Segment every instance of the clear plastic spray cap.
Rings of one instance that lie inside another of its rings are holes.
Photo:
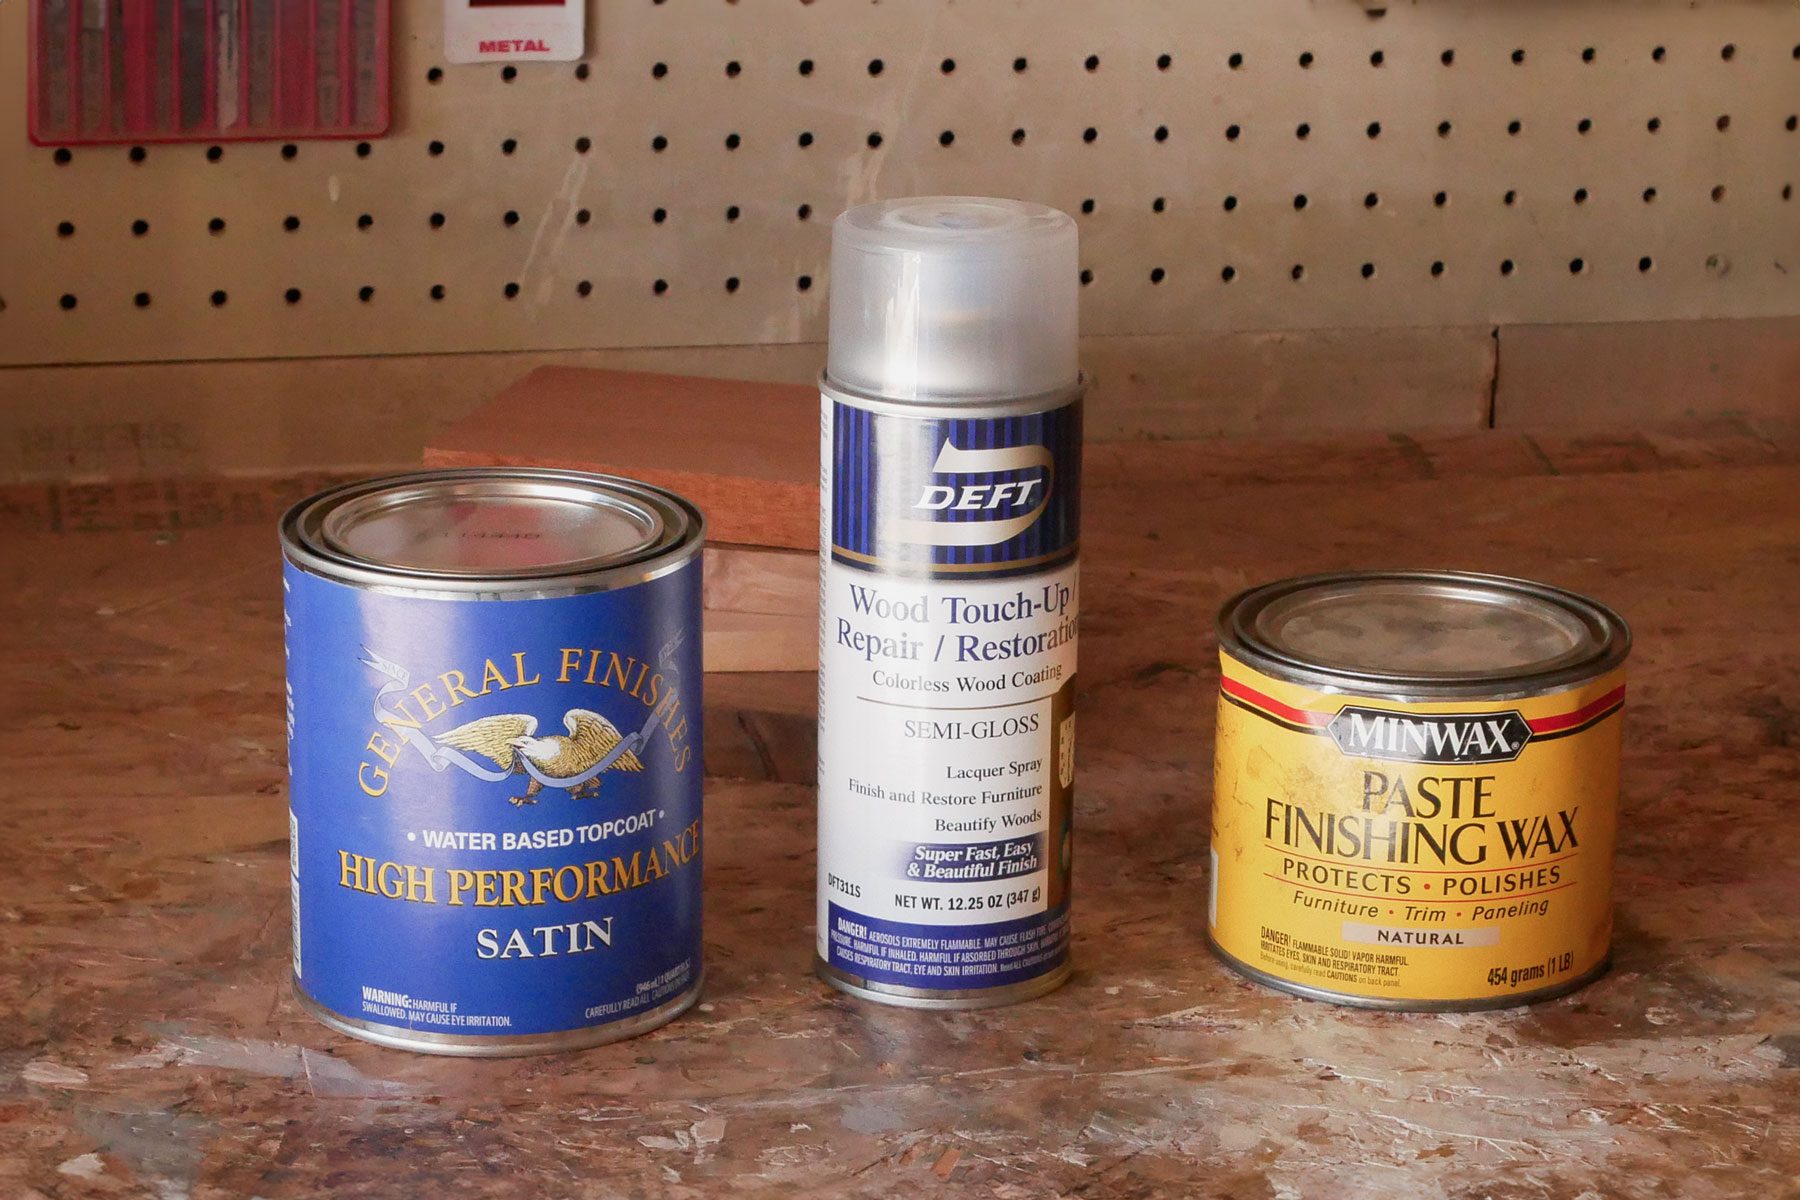
[[[833,224],[827,381],[852,392],[890,398],[953,401],[1025,397],[1067,390],[1078,382],[1078,256],[1076,223],[1062,211],[1031,202],[973,197],[922,197],[872,203],[847,210]]]

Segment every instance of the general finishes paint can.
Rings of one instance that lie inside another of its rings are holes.
[[[381,1044],[446,1055],[512,1055],[587,1046],[633,1035],[667,1022],[694,1002],[701,984],[701,513],[671,493],[628,480],[573,472],[511,469],[425,471],[344,485],[301,502],[283,517],[294,979],[300,1000],[331,1028]]]
[[[1017,201],[952,197],[894,201],[850,209],[834,225],[830,340],[822,406],[822,583],[819,700],[817,971],[836,988],[879,1002],[925,1008],[973,1008],[1014,1002],[1050,991],[1068,977],[1081,408],[1076,349],[1077,230],[1065,213]]]
[[[1384,572],[1312,576],[1259,586],[1228,601],[1218,620],[1221,660],[1208,926],[1214,946],[1228,964],[1253,979],[1302,996],[1361,1006],[1408,1010],[1468,1010],[1524,1004],[1579,988],[1605,971],[1609,952],[1628,628],[1611,610],[1573,593],[1517,579],[1447,572]]]

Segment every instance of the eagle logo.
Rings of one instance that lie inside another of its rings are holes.
[[[524,794],[509,797],[514,806],[534,805],[545,786],[544,778],[569,780],[586,774],[590,777],[563,787],[573,799],[599,795],[604,770],[644,771],[644,765],[631,748],[619,753],[600,771],[589,775],[621,742],[621,733],[611,721],[590,709],[569,709],[563,720],[567,733],[537,737],[538,718],[527,714],[497,714],[472,721],[435,736],[435,741],[451,748],[483,756],[511,774],[532,776]]]

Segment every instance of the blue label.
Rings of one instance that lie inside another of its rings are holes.
[[[401,1031],[479,1037],[547,1034],[607,1025],[668,1004],[696,985],[701,974],[701,720],[700,571],[697,559],[659,579],[613,591],[546,599],[429,599],[354,588],[286,567],[289,743],[296,980],[306,995],[340,1016]]]
[[[917,924],[858,915],[833,903],[829,905],[829,963],[855,975],[883,984],[936,989],[972,989],[1004,986],[1038,978],[1055,970],[1067,957],[1069,932],[1066,906],[1014,920],[962,927]]]
[[[1078,549],[1081,404],[1077,401],[1052,410],[997,418],[927,418],[879,413],[840,402],[833,405],[830,516],[833,561],[867,570],[976,578],[1041,570],[1072,557]]]

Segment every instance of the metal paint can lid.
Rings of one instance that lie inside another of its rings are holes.
[[[411,472],[347,484],[315,495],[292,508],[282,521],[284,549],[297,566],[356,583],[423,586],[431,590],[491,592],[597,589],[648,578],[665,558],[685,559],[698,549],[704,523],[697,509],[671,492],[632,480],[590,473],[536,468],[476,468]]]
[[[1510,698],[1560,689],[1609,672],[1625,660],[1632,640],[1628,626],[1614,611],[1577,593],[1517,578],[1448,571],[1374,571],[1315,575],[1274,582],[1241,593],[1224,604],[1217,623],[1221,649],[1272,676],[1328,690],[1416,699],[1475,697]]]

